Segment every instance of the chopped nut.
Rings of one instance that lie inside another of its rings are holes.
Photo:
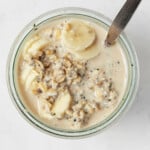
[[[57,56],[54,54],[50,55],[49,54],[49,58],[51,62],[53,62],[57,60]]]
[[[46,55],[49,55],[54,54],[54,50],[46,49],[45,52]]]
[[[64,58],[64,62],[63,62],[65,67],[70,68],[72,65],[70,61],[71,60],[65,59]]]
[[[85,114],[83,110],[82,109],[79,113],[80,119],[83,119],[85,116]]]
[[[66,23],[66,31],[67,31],[71,30],[72,26],[69,22],[67,25]]]
[[[61,31],[58,27],[56,30],[55,28],[54,35],[56,40],[59,40],[61,35]]]
[[[50,103],[53,104],[55,100],[53,97],[50,97],[46,100]]]
[[[64,81],[65,80],[65,76],[61,75],[60,75],[55,78],[56,82],[60,83]]]
[[[110,91],[109,95],[109,99],[116,99],[117,95],[118,94],[114,91]]]
[[[93,114],[94,113],[94,109],[88,104],[86,104],[84,108],[85,112],[87,112],[89,114]]]
[[[45,83],[41,82],[39,83],[38,84],[38,88],[42,90],[42,92],[46,92],[47,91],[47,87]]]
[[[53,89],[51,88],[47,90],[46,94],[49,96],[53,96],[57,95],[57,93],[56,89]]]
[[[38,84],[35,80],[33,83],[32,81],[31,88],[32,92],[36,95],[37,94],[42,92],[37,92],[39,91],[38,87]],[[40,91],[41,91],[41,90],[40,89]]]
[[[51,80],[51,87],[54,89],[56,89],[58,85],[58,84],[55,80]]]
[[[72,117],[73,113],[71,110],[66,110],[66,112],[65,112],[67,116]]]
[[[77,83],[81,82],[81,77],[77,77],[76,79],[73,79],[73,84],[77,84]]]

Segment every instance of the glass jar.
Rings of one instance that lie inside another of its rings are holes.
[[[119,41],[123,48],[124,52],[126,56],[128,68],[128,81],[126,91],[124,94],[122,101],[120,103],[111,115],[109,115],[106,119],[99,123],[88,128],[79,130],[78,131],[60,130],[49,126],[45,124],[39,120],[31,113],[30,113],[22,102],[21,98],[18,93],[14,77],[15,77],[15,64],[19,49],[20,46],[22,42],[31,30],[42,23],[46,21],[51,19],[51,20],[60,18],[68,16],[80,16],[97,21],[103,24],[108,29],[111,23],[111,20],[99,13],[91,10],[80,8],[75,8],[70,7],[66,8],[63,8],[51,11],[48,12],[40,16],[29,23],[20,33],[17,37],[12,46],[9,55],[7,63],[7,82],[10,95],[14,103],[18,110],[26,120],[34,126],[41,130],[46,132],[46,133],[61,137],[68,138],[74,138],[88,136],[101,131],[112,124],[118,118],[124,113],[131,104],[136,94],[137,89],[139,80],[139,67],[137,58],[134,47],[128,39],[126,35],[122,32],[119,38]]]

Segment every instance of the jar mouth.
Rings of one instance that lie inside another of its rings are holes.
[[[39,25],[46,21],[46,20],[53,19],[60,17],[69,16],[74,15],[83,16],[94,19],[102,23],[106,26],[109,27],[111,23],[111,20],[107,18],[103,15],[97,12],[87,9],[72,7],[68,7],[66,8],[62,8],[51,11],[48,12],[38,17],[29,23],[21,32],[14,42],[12,46],[8,57],[7,64],[7,82],[9,93],[16,107],[19,111],[23,115],[25,119],[35,127],[52,135],[67,138],[72,138],[83,137],[88,136],[92,134],[97,133],[101,131],[105,128],[111,125],[116,119],[120,117],[131,104],[133,100],[135,97],[138,86],[139,80],[139,66],[137,56],[134,48],[130,41],[128,39],[124,32],[122,32],[119,38],[119,42],[121,43],[124,48],[126,52],[126,56],[128,64],[129,79],[128,80],[128,86],[124,95],[123,99],[117,107],[115,111],[113,111],[107,118],[102,121],[90,127],[84,129],[78,130],[71,130],[57,129],[49,126],[37,119],[34,115],[29,112],[22,102],[21,98],[20,98],[17,90],[16,87],[14,79],[14,71],[15,63],[18,51],[19,51],[19,47],[24,39],[33,28],[33,24]],[[129,66],[132,65],[134,66]]]

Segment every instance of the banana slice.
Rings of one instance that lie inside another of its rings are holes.
[[[94,29],[86,23],[85,23],[81,21],[73,20],[71,21],[67,24],[66,25],[63,30],[62,33],[62,43],[65,48],[70,51],[81,51],[90,46],[94,41],[96,37],[96,35]]]
[[[82,51],[74,52],[75,55],[80,59],[87,59],[85,60],[91,59],[97,56],[100,52],[100,48],[98,44],[96,43],[93,44],[93,45],[89,47]]]
[[[52,109],[52,113],[54,113],[55,114],[57,118],[59,118],[63,117],[64,114],[66,110],[68,110],[69,107],[71,103],[72,99],[70,94],[68,90],[65,91],[58,96],[58,98],[57,98],[55,103],[54,104],[53,108]]]
[[[26,80],[30,73],[32,69],[32,67],[28,65],[26,65],[23,70],[22,74],[21,75],[21,79],[24,84]]]
[[[40,36],[33,36],[31,39],[26,41],[24,46],[23,47],[23,53],[24,55],[27,51],[32,45],[34,43],[41,38],[38,37]]]
[[[26,79],[25,83],[25,87],[27,90],[30,89],[32,83],[38,75],[38,73],[36,71],[32,70],[31,69],[30,73],[29,73],[27,78]]]
[[[27,52],[34,56],[38,53],[37,52],[49,44],[49,41],[45,39],[40,39],[38,40],[32,44],[32,45],[28,50],[27,48]]]
[[[49,27],[47,27],[43,29],[38,32],[38,35],[43,38],[48,39],[50,38],[53,32],[53,28]]]
[[[51,114],[51,110],[50,110],[52,106],[51,104],[46,101],[47,100],[41,99],[43,100],[38,100],[37,103],[38,112],[40,116],[44,118],[49,119],[53,118],[53,116]]]

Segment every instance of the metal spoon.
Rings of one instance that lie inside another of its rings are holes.
[[[106,38],[105,43],[107,46],[112,45],[120,34],[127,24],[135,11],[137,7],[141,1],[142,0],[127,0],[126,2],[117,15],[113,21],[111,26],[110,27]]]

